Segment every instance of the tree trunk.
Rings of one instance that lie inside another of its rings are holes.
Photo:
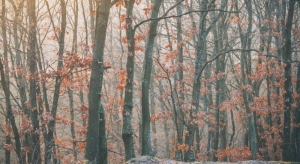
[[[155,99],[154,101],[155,95],[154,91],[153,78],[151,81],[150,97],[150,102],[151,106],[149,107],[151,107],[150,112],[151,116],[155,116],[156,114],[155,107],[156,109],[155,103]],[[154,155],[159,155],[157,154],[158,152],[157,141],[156,130],[157,132],[156,127],[156,123],[157,122],[153,121],[151,123],[151,132],[153,136],[153,147]]]
[[[85,13],[84,7],[83,0],[81,0],[81,4],[82,10],[83,15],[85,24],[85,46],[89,47],[88,46],[89,44],[88,39],[89,41],[88,36],[88,25]],[[80,101],[80,105],[83,106],[84,104],[84,98],[83,89],[80,89],[79,94]],[[82,121],[82,125],[85,126],[86,126],[86,120],[84,119],[86,114],[86,112],[85,111],[81,111],[81,116],[83,120]],[[89,51],[89,49],[87,49],[85,54],[83,55],[86,56],[87,56],[87,55]],[[78,76],[77,77],[79,78],[79,75],[77,74]]]
[[[298,128],[300,127],[296,128],[296,135],[295,137],[296,145],[297,151],[296,149],[296,154],[299,154],[300,152],[300,128]],[[297,76],[296,91],[299,96],[300,94],[300,64],[298,64]],[[300,104],[298,103],[298,105],[296,111],[296,120],[295,124],[299,124],[300,122]],[[296,156],[296,161],[299,162],[300,162],[300,156]],[[300,99],[298,96],[298,102],[300,101]]]
[[[169,123],[170,125],[168,118],[166,119],[164,119],[163,125],[165,137],[166,149],[166,154],[167,154],[166,158],[170,159],[170,146],[169,133],[170,129],[169,131],[170,126]],[[166,113],[170,110],[168,108],[162,99],[159,99],[160,103],[160,106],[164,114],[168,114]],[[163,88],[162,88],[163,86],[161,82],[161,79],[158,83],[159,87],[159,94],[162,95],[163,93]]]
[[[35,9],[35,4],[36,4],[35,0],[27,0],[27,7],[29,19],[29,30],[28,39],[29,47],[28,56],[29,60],[30,78],[30,98],[31,112],[32,110],[31,116],[31,120],[33,125],[32,142],[31,148],[32,154],[32,163],[41,163],[40,149],[39,132],[39,123],[38,114],[39,114],[37,106],[36,91],[37,86],[36,85],[37,70],[35,69],[37,68],[36,61],[36,30],[37,22]]]
[[[2,20],[1,25],[2,29],[3,41],[4,49],[3,47],[4,52],[3,52],[5,60],[7,61],[7,43],[6,28],[6,17],[5,19],[6,7],[5,0],[2,0],[2,8],[1,15],[2,13],[1,22]],[[6,149],[5,150],[5,164],[10,164],[10,160],[11,156],[10,150]],[[10,145],[11,143],[10,137],[11,136],[7,135],[5,137],[5,144]],[[3,79],[1,78],[2,81],[5,81],[6,85],[9,86],[9,76],[7,77],[8,74],[7,73],[5,79]],[[9,126],[9,118],[7,113],[5,117],[6,122],[6,126]],[[5,66],[4,70],[5,68],[5,70],[8,68]],[[7,107],[7,103],[6,101],[6,105]],[[5,72],[7,72],[6,71],[2,71]]]
[[[183,107],[185,98],[184,95],[184,84],[183,77],[184,79],[183,70],[183,46],[182,41],[183,43],[182,34],[183,36],[182,29],[182,24],[181,17],[178,17],[177,20],[177,26],[176,24],[177,32],[177,51],[179,52],[177,61],[178,67],[178,73],[177,71],[178,76],[179,86],[178,87],[175,78],[175,84],[177,91],[178,95],[176,96],[177,100],[176,99],[177,107],[177,114],[176,123],[178,127],[178,131],[177,135],[179,144],[183,144],[183,136],[184,124],[184,120]],[[181,150],[179,148],[176,153],[176,158],[181,160],[183,159],[183,155]],[[176,9],[177,9],[177,15],[181,15],[182,13],[181,5],[179,4]],[[181,0],[176,0],[177,3],[181,2],[179,1]]]
[[[276,32],[280,33],[280,36],[274,36],[275,40],[275,44],[277,49],[277,56],[279,60],[278,62],[280,67],[281,63],[281,60],[283,56],[284,50],[284,40],[283,40],[285,36],[285,24],[286,12],[287,4],[286,0],[282,0],[282,3],[278,2],[280,1],[275,1],[276,7],[276,22],[278,25],[275,29]],[[274,125],[279,126],[281,123],[281,117],[279,114],[275,114],[274,118]],[[276,95],[280,98],[281,90],[280,86],[274,88],[276,88]],[[282,146],[280,145],[282,144],[274,144],[273,148],[273,152],[276,152],[278,148],[278,145]],[[281,79],[275,78],[275,77],[272,79],[273,83],[278,82],[280,82]],[[275,160],[279,160],[282,159],[277,157],[279,156],[275,156]],[[275,99],[276,103],[280,100],[277,98]]]
[[[6,110],[7,112],[5,116],[6,124],[6,126],[10,126],[10,122],[13,121],[9,112],[9,110],[11,110],[10,96],[9,81],[8,58],[7,49],[8,45],[6,31],[6,5],[5,0],[2,0],[2,8],[1,15],[2,13],[1,20],[2,21],[1,23],[3,39],[3,54],[5,62],[4,67],[0,58],[1,77],[2,87],[5,93]],[[11,150],[8,150],[6,147],[5,149],[5,162],[6,164],[10,164],[11,154]],[[17,154],[19,158],[20,163],[22,163],[21,149],[21,145],[18,146],[20,146],[16,151]],[[9,145],[13,144],[11,142],[10,136],[8,135],[7,135],[5,137],[5,144]]]
[[[11,156],[11,151],[7,149],[5,149],[5,164],[10,164]],[[6,136],[5,139],[6,139],[5,144],[10,145],[11,144],[11,140],[10,136]],[[7,120],[8,116],[6,116],[6,126],[9,126],[9,121],[8,118]]]
[[[4,67],[2,61],[0,57],[0,65],[1,81],[2,87],[4,91],[5,96],[6,108],[6,115],[7,119],[11,125],[14,136],[15,144],[15,151],[19,160],[19,162],[20,164],[24,163],[24,160],[22,158],[21,145],[19,132],[16,123],[15,118],[13,114],[10,98],[10,88],[6,81]],[[7,161],[9,157],[7,155],[6,157]],[[8,142],[7,140],[6,142]]]
[[[227,143],[226,135],[227,133],[227,116],[226,111],[220,109],[221,104],[226,100],[227,93],[226,92],[226,81],[225,70],[226,66],[225,59],[225,54],[223,54],[217,59],[216,60],[216,74],[222,74],[221,78],[218,78],[216,82],[216,110],[215,117],[217,122],[216,133],[220,133],[215,135],[219,137],[220,137],[220,150],[222,150],[226,149]],[[226,29],[224,22],[226,20],[222,17],[222,21],[218,23],[218,27],[217,25],[213,30],[214,38],[215,49],[214,47],[214,54],[218,54],[217,53],[222,51],[223,49],[223,45],[222,38],[227,39],[227,36],[224,30]],[[214,140],[215,143],[213,148],[217,150],[219,144],[218,143],[219,138],[215,137]],[[216,156],[213,156],[214,160],[218,160]],[[225,161],[226,159],[225,157],[224,159],[220,159],[221,161]]]
[[[217,152],[219,145],[220,127],[220,107],[219,109],[220,103],[220,80],[217,80],[216,83],[216,96],[215,100],[216,104],[215,106],[214,117],[216,121],[216,123],[214,131],[212,132],[213,136],[212,145],[212,149],[213,153],[212,154],[212,160],[214,161],[218,161]],[[219,44],[217,33],[217,31],[215,27],[213,31],[214,37],[214,51],[215,55],[218,51],[219,53],[219,48],[218,44]],[[219,57],[216,61],[216,74],[218,74],[220,70],[220,61]]]
[[[201,78],[200,71],[204,62],[205,57],[204,48],[206,38],[205,31],[205,25],[206,17],[207,13],[200,12],[199,27],[199,33],[197,37],[198,40],[196,44],[197,44],[196,50],[197,52],[195,59],[195,68],[193,84],[192,91],[192,100],[191,105],[192,107],[190,111],[190,120],[192,121],[197,118],[194,118],[194,115],[197,114],[199,108],[200,94],[200,90]],[[188,147],[189,145],[189,150],[186,151],[184,155],[184,161],[191,161],[189,162],[195,161],[195,157],[194,150],[192,149],[194,138],[195,132],[197,128],[197,125],[193,125],[190,121],[187,126],[188,133],[185,137],[185,143]],[[202,0],[198,3],[200,3],[200,10],[204,10],[207,9],[207,0]]]
[[[90,16],[90,27],[91,39],[93,46],[92,44],[93,50],[94,53],[95,44],[94,46],[95,42],[95,22],[94,11],[97,10],[98,6],[99,5],[96,5],[96,9],[95,10],[94,2],[97,2],[93,0],[89,0],[89,4]]]
[[[291,63],[292,59],[291,57],[292,53],[291,40],[291,31],[293,22],[293,18],[294,8],[296,1],[294,0],[290,0],[289,3],[289,7],[288,11],[287,22],[285,28],[285,52],[282,56],[285,62],[286,66],[284,70],[285,79],[284,88],[286,92],[284,95],[284,100],[286,100],[284,106],[284,119],[283,140],[283,148],[282,152],[283,160],[286,161],[293,161],[296,156],[295,151],[295,144],[291,144],[291,130],[290,126],[291,122],[291,106],[293,102],[293,96],[292,98],[293,90],[292,81],[291,72],[292,74],[291,67]]]
[[[271,28],[269,28],[266,24],[262,24],[262,23],[264,19],[271,20],[270,16],[271,16],[269,5],[267,1],[265,3],[266,10],[265,8],[265,18],[260,12],[256,12],[258,13],[257,18],[259,21],[258,26],[259,24],[259,30],[260,38],[259,36],[260,41],[258,59],[258,63],[262,65],[262,53],[264,53],[266,44],[267,44],[267,48],[266,49],[268,55],[269,51],[271,38],[270,32],[271,34]],[[268,160],[268,153],[266,144],[266,140],[264,136],[265,132],[265,130],[263,126],[262,121],[259,121],[264,119],[264,116],[259,115],[261,114],[256,114],[256,111],[254,114],[254,118],[256,126],[257,140],[257,150],[266,150],[257,152],[262,156],[264,160]],[[260,81],[255,81],[251,84],[254,89],[254,95],[257,99],[260,95],[260,93],[259,93],[261,85],[263,80],[258,80]],[[269,76],[267,76],[266,79],[267,86],[267,90],[268,106],[271,107],[270,96],[270,80],[271,80]],[[266,119],[266,123],[271,126],[272,126],[272,122],[271,113],[269,113],[269,117],[265,117]],[[266,67],[266,71],[269,72],[268,67],[269,69],[269,65],[267,61],[271,59],[269,57],[266,62],[267,62]],[[256,10],[259,11],[260,9],[259,5],[255,3]],[[267,40],[265,35],[269,30],[269,34],[267,38]],[[257,72],[261,68],[257,67],[256,67]]]
[[[14,7],[15,12],[15,16],[13,22],[13,32],[15,49],[16,63],[16,68],[17,70],[21,70],[24,65],[22,65],[20,50],[20,44],[18,34],[18,24],[19,16],[23,8],[24,2],[26,1],[23,1],[19,4],[18,9],[15,5],[11,5],[16,7]],[[26,119],[30,119],[30,117],[31,113],[29,109],[25,104],[27,101],[27,96],[26,91],[27,83],[25,75],[25,73],[17,73],[16,75],[16,79],[19,92],[20,96],[20,100],[22,108],[22,109],[27,116],[28,118]],[[30,133],[26,133],[25,136],[25,138],[23,142],[23,147],[28,147],[32,146],[30,144],[31,137],[30,139]],[[28,153],[23,153],[23,159],[26,159],[26,155],[29,163],[30,163],[31,155],[32,157],[31,152],[26,152]]]
[[[220,150],[225,150],[227,145],[227,136],[226,138],[227,130],[227,116],[226,111],[220,109],[220,105],[226,100],[227,93],[226,92],[226,85],[225,66],[225,54],[220,57],[219,61],[216,62],[218,74],[220,73],[223,74],[221,78],[217,80],[217,82],[219,86],[219,90],[217,90],[218,95],[217,100],[218,104],[216,104],[219,111],[219,124],[220,146]],[[227,159],[225,158],[223,159],[221,159],[221,161],[225,161]],[[219,50],[223,47],[221,46],[220,46]],[[221,37],[218,38],[223,38],[221,34]],[[218,43],[221,45],[222,45],[222,43]],[[219,40],[221,39],[217,39]]]
[[[157,30],[158,20],[152,20],[150,24],[150,28],[149,33],[148,40],[145,53],[145,58],[146,58],[144,75],[142,83],[142,155],[147,155],[152,156],[154,155],[152,149],[151,145],[150,126],[150,120],[149,99],[149,93],[151,74],[153,62],[152,56],[153,58],[153,51],[154,41],[157,34]],[[152,9],[151,19],[154,19],[158,17],[159,9],[163,0],[155,0],[153,11]]]
[[[206,88],[208,91],[208,93],[204,95],[204,109],[207,116],[211,115],[210,114],[210,110],[209,110],[212,106],[213,102],[212,93],[212,87],[211,82],[207,82],[206,84]],[[209,121],[207,128],[208,128],[207,141],[207,145],[206,149],[207,153],[207,156],[210,157],[210,152],[211,144],[212,134],[211,127],[212,129],[212,125]],[[210,64],[206,67],[205,72],[205,78],[208,79],[210,77],[211,73],[211,64]]]
[[[54,136],[55,126],[56,120],[56,116],[58,105],[59,98],[60,94],[60,88],[62,80],[61,75],[61,71],[63,67],[63,56],[64,50],[65,44],[64,46],[66,27],[66,5],[65,0],[60,0],[60,5],[62,12],[61,17],[62,15],[61,22],[61,29],[58,40],[59,48],[58,57],[57,72],[58,72],[56,76],[54,92],[53,97],[53,102],[51,112],[51,114],[54,119],[49,122],[46,142],[48,143],[46,146],[46,164],[51,163],[51,159],[52,153],[55,154],[54,147],[55,147]],[[57,161],[56,157],[53,158],[53,163],[56,163]]]
[[[44,112],[49,112],[50,114],[50,109],[48,100],[46,84],[45,80],[41,80],[42,88],[43,96],[43,100],[39,102],[39,109],[42,111],[39,111],[40,114]],[[42,50],[42,47],[39,47],[37,41],[37,48],[36,48],[38,56],[37,62],[38,64],[38,68],[40,71],[40,72],[44,71],[42,64],[41,57],[42,59],[43,54],[41,54]],[[43,137],[44,137],[45,152],[48,152],[47,151],[47,145],[49,145],[47,134],[47,128],[45,124],[42,124]],[[37,91],[38,94],[41,94],[40,87],[41,86],[38,86]],[[48,154],[46,153],[45,153],[46,155],[44,157],[45,161],[47,161]],[[41,72],[41,79],[43,79],[45,78],[43,74]],[[42,109],[43,103],[45,107],[45,111],[42,110],[43,108]],[[30,154],[27,154],[28,157],[30,157]],[[41,119],[43,119],[42,117]],[[53,153],[55,153],[54,151]],[[28,162],[30,162],[29,160]],[[25,139],[26,141],[26,138]]]
[[[132,20],[133,15],[132,13],[135,0],[131,0],[129,1],[125,1],[126,7],[126,27],[127,25],[126,32],[126,36],[128,44],[127,50],[128,50],[126,69],[127,73],[127,79],[125,89],[124,107],[123,112],[123,125],[122,136],[124,144],[125,150],[125,160],[127,161],[135,157],[134,147],[133,134],[132,126],[131,122],[132,116],[132,110],[134,105],[133,102],[133,94],[134,66],[134,62],[135,52],[134,45],[135,47],[134,34]]]
[[[200,15],[199,31],[197,37],[197,45],[196,49],[197,53],[195,59],[195,68],[192,93],[192,101],[191,103],[190,118],[192,122],[198,118],[194,117],[198,113],[199,109],[200,95],[200,90],[203,67],[206,57],[205,58],[206,53],[205,49],[206,39],[209,33],[218,20],[223,14],[223,12],[219,12],[212,20],[210,25],[206,29],[206,20],[207,12],[201,12]],[[188,130],[188,134],[186,138],[185,144],[189,146],[189,150],[185,152],[185,161],[195,161],[195,156],[193,148],[192,150],[193,145],[194,137],[197,126],[190,122],[189,122],[187,126]],[[211,7],[214,3],[210,3],[208,6],[208,0],[201,0],[200,3],[200,10],[206,10]],[[224,9],[227,4],[227,0],[222,0],[220,9]]]
[[[72,144],[73,148],[73,154],[75,158],[76,161],[77,157],[76,144],[75,125],[75,121],[74,116],[75,118],[74,105],[73,95],[73,91],[69,86],[68,90],[69,104],[70,109],[70,113],[71,121],[72,121],[70,126],[71,130],[71,134],[73,142]],[[72,49],[72,53],[75,53],[77,56],[77,36],[78,18],[78,0],[75,0],[74,3],[74,17],[75,17],[73,33]],[[70,80],[73,81],[73,75],[71,74]],[[78,69],[76,68],[75,68],[76,70]]]
[[[249,43],[250,39],[249,39],[252,28],[252,7],[251,0],[245,0],[245,2],[248,14],[248,26],[246,31],[243,35],[240,23],[238,25],[241,41],[241,50],[242,48],[241,57],[241,69],[242,79],[241,79],[243,87],[246,87],[246,85],[251,85],[250,80],[246,81],[246,74],[250,76],[249,72],[252,70],[249,70],[249,65],[246,59],[247,58],[246,54],[248,53],[243,50],[247,48],[247,44],[249,47]],[[251,112],[249,101],[252,99],[250,94],[247,92],[245,88],[242,90],[242,94],[244,101],[245,107],[248,117],[248,124],[250,136],[250,148],[252,152],[252,159],[257,159],[257,136],[254,118],[252,110]],[[235,9],[237,10],[237,5],[236,3]]]
[[[97,163],[106,164],[107,162],[107,147],[106,140],[105,119],[105,115],[101,100],[102,91],[102,87],[104,68],[105,70],[103,61],[106,32],[109,14],[110,4],[110,0],[102,0],[101,3],[97,3],[95,36],[95,43],[94,47],[92,65],[90,81],[89,94],[89,110],[87,136],[86,141],[85,158],[93,163]]]
[[[175,120],[174,122],[176,127],[177,142],[176,147],[176,151],[175,158],[178,162],[183,160],[183,153],[178,147],[182,145],[183,143],[183,133],[184,125],[183,121],[184,121],[183,115],[182,108],[180,104],[184,104],[184,95],[182,95],[183,91],[179,91],[179,95],[173,93],[171,79],[167,79],[169,80],[169,85],[171,92],[172,103],[174,112]],[[178,32],[177,33],[177,43],[181,42],[182,40],[181,32],[181,23],[179,28],[179,23],[182,19],[178,18],[177,23]],[[165,23],[167,35],[167,38],[170,45],[172,42],[170,32],[167,21],[165,18]],[[178,62],[182,61],[181,60],[182,53],[180,52],[183,46],[179,47],[177,45],[177,49],[179,52]],[[182,65],[180,65],[178,71],[178,76],[182,76],[183,79],[183,75],[184,74],[180,75],[182,71]],[[177,7],[177,15],[178,15],[182,12],[179,4]],[[169,46],[169,51],[173,51],[173,46]],[[162,5],[163,12],[165,13],[164,2]],[[174,77],[174,81],[176,81],[176,74]],[[175,89],[177,89],[177,86],[175,82]],[[180,88],[181,87],[183,83],[181,83],[179,87]],[[178,0],[177,3],[179,2]],[[183,59],[182,62],[183,64]]]

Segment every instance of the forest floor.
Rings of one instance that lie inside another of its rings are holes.
[[[130,161],[126,162],[126,164],[233,164],[229,162],[192,162],[182,162],[171,160],[167,160],[159,159],[155,157],[143,156],[139,156],[141,157],[131,159]],[[300,164],[299,162],[292,162],[274,161],[264,161],[252,160],[248,160],[250,161],[245,161],[235,162],[238,164]]]

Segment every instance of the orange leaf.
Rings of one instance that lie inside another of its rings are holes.
[[[5,147],[8,151],[14,150],[14,149],[13,145],[9,144],[6,144],[4,145]]]

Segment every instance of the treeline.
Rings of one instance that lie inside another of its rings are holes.
[[[57,0],[53,1],[41,0],[1,0],[0,72],[1,76],[1,114],[5,119],[1,120],[0,161],[7,163],[106,163],[121,163],[141,155],[147,155],[183,161],[220,161],[267,160],[300,161],[300,27],[300,2],[295,0],[282,0],[278,1],[266,0],[197,0],[175,0],[171,1],[157,0]]]

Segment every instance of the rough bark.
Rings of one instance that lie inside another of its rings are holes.
[[[178,127],[178,130],[177,135],[179,144],[183,144],[183,140],[184,120],[183,107],[185,98],[184,93],[184,84],[183,77],[184,79],[183,70],[183,47],[182,40],[183,42],[182,35],[183,35],[182,30],[182,24],[181,17],[178,17],[177,20],[176,24],[177,32],[177,45],[178,57],[177,61],[178,67],[177,77],[178,76],[179,85],[178,87],[176,82],[175,84],[177,91],[176,90],[177,96],[176,104],[177,102],[177,109],[174,109],[178,111],[177,114],[176,123]],[[183,155],[181,150],[178,149],[176,153],[176,158],[182,160]],[[182,14],[182,10],[181,5],[179,5],[176,7],[177,13],[177,15],[181,15]],[[176,0],[177,3],[181,2],[179,1],[181,0]]]
[[[213,161],[217,161],[218,160],[216,152],[217,151],[219,146],[220,130],[220,93],[221,88],[220,85],[220,80],[217,80],[216,83],[216,97],[215,104],[216,102],[215,108],[214,115],[216,122],[215,128],[213,132],[212,149],[214,151],[212,155],[213,155],[212,158]],[[217,53],[219,50],[219,45],[218,47],[219,42],[218,40],[217,31],[215,27],[213,31],[214,37],[214,43],[215,47],[214,49],[214,53]],[[220,71],[220,61],[219,57],[216,61],[216,73],[217,75]]]
[[[134,148],[133,133],[131,121],[132,117],[133,101],[133,93],[134,67],[135,48],[134,50],[135,43],[134,38],[133,24],[132,17],[133,19],[133,15],[132,13],[135,0],[131,0],[129,1],[125,1],[126,9],[126,27],[127,25],[126,32],[126,36],[128,44],[127,51],[128,49],[127,60],[126,68],[127,74],[127,79],[125,89],[124,107],[123,112],[123,125],[122,136],[124,144],[125,150],[125,160],[127,161],[130,159],[135,157]]]
[[[39,163],[41,162],[40,151],[39,130],[39,124],[37,103],[36,94],[36,89],[37,87],[36,82],[37,72],[36,67],[37,69],[36,58],[36,30],[37,22],[35,8],[36,1],[34,0],[27,0],[27,7],[29,19],[29,25],[28,42],[29,46],[28,57],[29,62],[30,80],[30,98],[31,112],[32,110],[31,116],[31,120],[33,125],[32,142],[31,148],[32,154],[32,163]]]
[[[89,95],[89,116],[86,142],[85,157],[88,160],[93,163],[100,163],[107,164],[107,146],[106,142],[105,119],[105,115],[101,100],[102,91],[102,87],[104,68],[103,58],[107,26],[108,21],[110,4],[110,0],[102,0],[100,4],[97,1],[96,12],[95,40],[94,47],[92,65],[90,80],[89,92],[88,97]]]
[[[296,145],[297,151],[296,149],[296,154],[299,154],[300,152],[300,128],[298,128],[300,127],[296,128],[296,135],[295,142],[296,140]],[[300,94],[300,64],[298,64],[297,76],[296,91],[299,96]],[[299,102],[296,110],[296,122],[294,123],[299,124],[300,122],[300,105]],[[300,162],[300,156],[297,156],[296,159],[297,162]],[[300,100],[300,98],[298,98],[298,103]]]
[[[5,16],[6,10],[6,5],[5,0],[2,0],[2,8],[1,15],[2,13],[1,20],[2,33],[3,41],[3,54],[6,61],[7,59],[7,44],[6,27],[6,20]],[[6,149],[5,150],[5,162],[6,164],[10,164],[10,160],[11,156],[10,150]],[[7,135],[5,137],[5,144],[10,145],[11,143],[10,137],[11,136]],[[8,74],[7,73],[5,79],[3,79],[1,78],[2,81],[5,81],[6,85],[9,86],[9,76],[7,77]],[[5,118],[6,122],[6,126],[9,126],[9,121],[7,113]],[[6,68],[4,68],[5,70],[8,68],[5,66]],[[6,105],[8,105],[7,103],[6,101]],[[2,71],[5,72],[7,72],[6,71]],[[3,85],[2,87],[4,87]],[[2,66],[2,63],[1,64]],[[2,67],[3,69],[3,66]]]
[[[284,39],[283,41],[285,34],[285,22],[286,14],[287,2],[286,0],[282,0],[282,2],[280,5],[279,1],[275,1],[276,9],[276,22],[278,25],[275,29],[276,32],[280,33],[280,36],[274,36],[275,40],[275,44],[277,49],[277,54],[279,66],[283,63],[281,61],[284,51]],[[274,125],[279,126],[281,123],[281,119],[280,115],[276,114],[275,116],[274,114]],[[276,87],[275,86],[277,96],[280,96],[281,92],[280,86]],[[272,80],[273,83],[278,82],[280,82],[281,79],[275,78],[275,76]],[[273,152],[276,152],[278,147],[276,146],[279,144],[277,144],[273,146]],[[276,156],[275,155],[275,160],[279,160],[281,159]],[[279,98],[275,99],[276,103],[280,100],[277,99]]]
[[[291,126],[290,128],[291,120],[291,106],[293,102],[293,98],[292,96],[293,92],[292,79],[291,63],[292,59],[291,57],[292,53],[291,40],[291,31],[293,22],[293,18],[294,8],[296,1],[294,0],[290,0],[289,3],[289,7],[288,11],[287,22],[285,28],[285,52],[282,57],[285,62],[286,66],[284,70],[284,75],[286,80],[284,84],[284,88],[286,92],[284,95],[284,100],[286,100],[284,104],[284,119],[283,140],[283,148],[282,152],[283,160],[286,161],[293,161],[296,156],[295,151],[295,144],[291,144]]]
[[[204,95],[204,109],[207,116],[211,114],[210,113],[211,111],[209,110],[211,107],[213,103],[212,92],[212,87],[211,82],[207,82],[205,85],[208,91],[208,93]],[[207,153],[207,156],[210,157],[211,142],[212,136],[212,132],[211,130],[212,126],[210,122],[209,121],[207,128],[208,128],[207,141],[207,145],[206,149]],[[209,64],[205,70],[205,78],[209,78],[211,73],[211,64]]]
[[[226,137],[227,131],[227,116],[226,111],[220,109],[221,104],[226,100],[227,93],[226,92],[226,82],[225,69],[226,65],[225,60],[225,54],[216,60],[216,74],[224,74],[221,76],[222,77],[217,79],[216,84],[216,89],[217,93],[216,98],[216,109],[219,116],[217,116],[219,120],[217,121],[218,123],[219,132],[220,140],[220,150],[222,150],[226,149],[227,143]],[[218,29],[220,30],[214,30],[215,39],[215,43],[216,49],[215,47],[216,52],[219,52],[223,50],[223,45],[222,38],[226,38],[224,35],[224,31],[222,30],[225,30],[224,20],[219,23],[218,24]],[[220,160],[223,161],[227,159],[225,158]]]

